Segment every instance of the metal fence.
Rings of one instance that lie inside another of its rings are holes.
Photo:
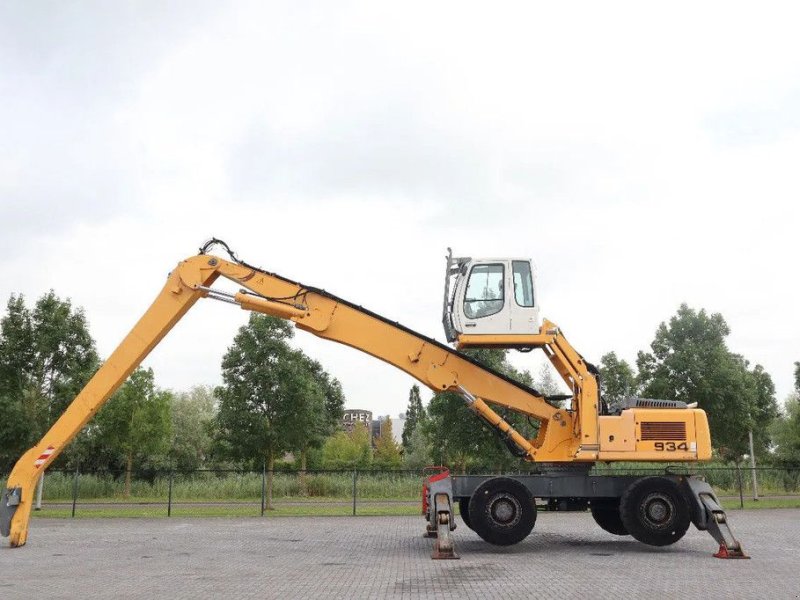
[[[132,472],[129,487],[124,472],[65,470],[47,470],[40,493],[41,516],[238,516],[327,515],[386,515],[419,514],[422,477],[420,471],[340,470],[268,471],[264,468],[258,471],[207,469],[191,471],[160,471]],[[729,508],[744,507],[746,501],[756,498],[768,500],[794,498],[800,503],[800,466],[790,468],[760,467],[755,470],[745,467],[714,466],[692,467],[690,472],[705,477]],[[620,474],[625,473],[646,475],[664,473],[666,468],[626,466],[594,469],[596,473]],[[689,472],[685,466],[670,466],[668,472]]]
[[[125,473],[98,471],[85,472],[49,469],[44,479],[41,504],[43,516],[145,516],[234,516],[418,514],[420,510],[421,474],[417,471],[330,470],[284,471],[199,470],[186,472],[174,471],[133,472],[127,494]]]

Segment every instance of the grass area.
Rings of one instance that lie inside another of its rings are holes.
[[[166,497],[150,497],[132,496],[126,500],[122,495],[118,497],[108,498],[95,498],[79,496],[78,506],[90,504],[102,504],[106,505],[123,504],[150,504],[167,506],[168,501]],[[204,504],[202,503],[233,505],[245,504],[252,504],[260,506],[261,496],[234,499],[180,498],[173,496],[173,508],[177,505]],[[273,502],[289,502],[293,504],[302,504],[315,505],[337,503],[351,504],[352,500],[352,496],[326,497],[273,497]],[[421,496],[418,492],[414,497],[382,498],[373,498],[358,496],[360,501],[367,502],[373,501],[378,502],[400,502],[419,501]],[[45,502],[60,504],[71,504],[71,498],[65,499],[58,499],[46,498]]]
[[[745,498],[744,503],[744,509],[792,508],[800,508],[800,497],[786,497],[784,498],[766,498],[755,501],[751,498],[749,499]],[[723,506],[727,510],[735,510],[740,509],[740,502],[738,498],[734,499],[725,498],[720,500]]]
[[[246,501],[261,498],[262,475],[258,473],[228,473],[196,472],[190,474],[174,475],[172,489],[173,499],[177,501]],[[353,474],[349,472],[326,472],[322,473],[308,473],[304,478],[295,473],[276,473],[273,480],[273,497],[289,499],[319,498],[323,500],[352,498]],[[359,472],[356,483],[358,497],[374,499],[415,499],[420,495],[421,477],[418,473],[400,472]],[[79,478],[79,498],[83,500],[89,498],[95,501],[106,499],[112,500],[122,498],[124,493],[124,482],[122,477],[115,477],[109,474],[81,474]],[[169,492],[169,476],[158,476],[149,480],[137,479],[132,480],[130,499],[138,501],[165,500]],[[48,472],[45,479],[44,496],[49,501],[71,501],[73,492],[74,475],[70,473]]]

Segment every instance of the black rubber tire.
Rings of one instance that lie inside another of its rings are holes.
[[[470,498],[466,497],[463,497],[458,499],[460,515],[464,523],[468,528],[472,529],[470,517],[469,512],[469,506]]]
[[[622,521],[620,513],[620,503],[619,499],[598,499],[592,500],[591,511],[592,515],[597,524],[604,530],[612,534],[620,536],[626,536],[630,534]]]
[[[482,539],[494,545],[505,546],[516,544],[525,539],[533,529],[536,519],[536,505],[530,492],[521,482],[505,477],[497,477],[486,480],[478,487],[469,502],[468,511],[471,527]]]
[[[636,481],[623,493],[620,503],[620,512],[622,523],[635,539],[648,545],[657,546],[665,546],[675,543],[683,537],[689,527],[691,520],[689,505],[675,482],[663,477],[645,477]]]

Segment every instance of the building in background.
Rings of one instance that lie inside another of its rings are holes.
[[[342,429],[348,433],[352,431],[356,423],[362,423],[366,424],[374,446],[377,439],[381,435],[382,424],[387,416],[379,416],[374,419],[371,411],[360,409],[345,409],[343,413],[342,422]],[[397,417],[390,417],[393,437],[398,444],[402,444],[402,433],[406,418],[404,413],[400,413]]]
[[[402,444],[402,434],[405,421],[405,413],[401,413],[396,417],[391,417],[390,415],[381,416],[372,421],[372,434],[373,446],[380,435],[383,424],[387,416],[390,418],[392,429],[392,436],[397,444]]]
[[[372,425],[373,421],[373,415],[371,411],[359,409],[345,409],[342,418],[342,429],[351,433],[356,423],[364,423],[367,427],[371,435],[373,435],[374,429]]]

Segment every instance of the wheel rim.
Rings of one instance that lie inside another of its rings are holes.
[[[661,493],[650,493],[643,501],[640,506],[640,515],[645,523],[649,526],[655,529],[663,529],[668,527],[672,520],[675,510],[672,500],[668,495]]]
[[[521,514],[521,507],[518,499],[511,495],[506,493],[502,493],[494,496],[488,504],[488,514],[492,522],[500,526],[507,527],[513,526],[520,520]]]

